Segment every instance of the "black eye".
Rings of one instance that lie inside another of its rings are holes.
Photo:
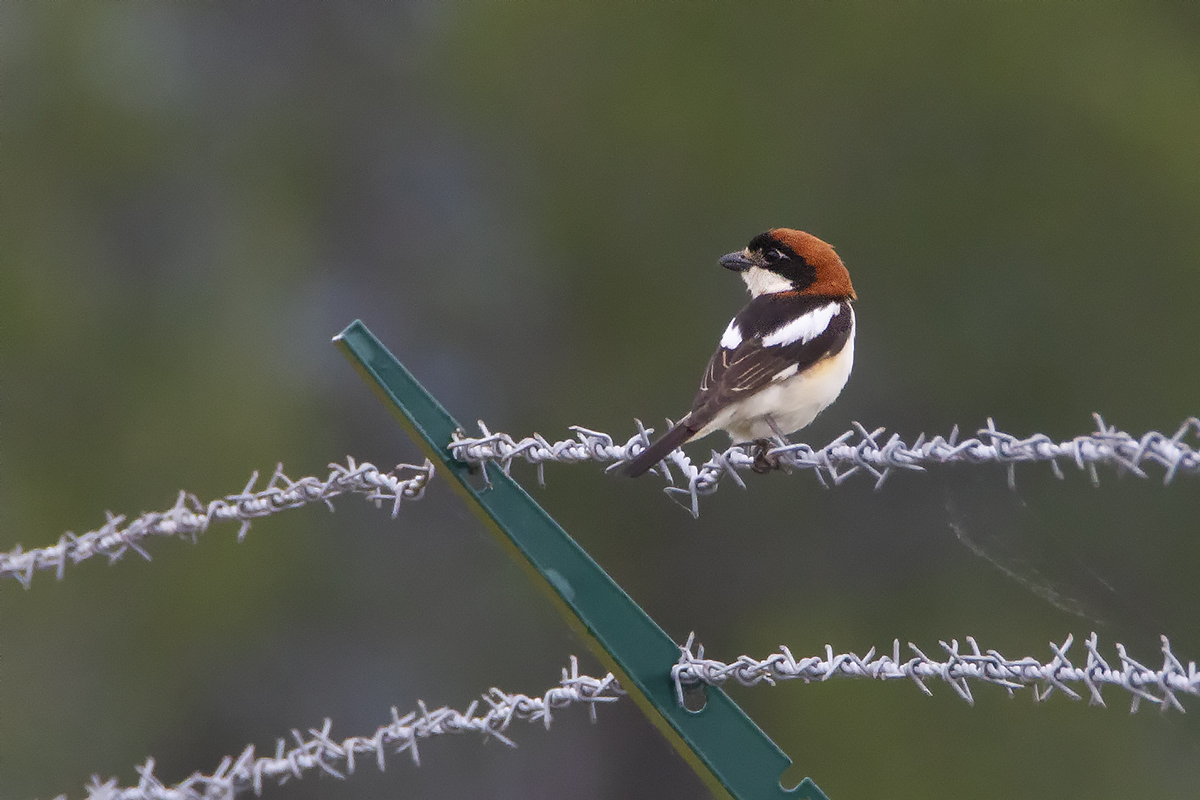
[[[785,256],[778,248],[772,248],[764,252],[764,257],[770,264],[778,261],[784,260]]]

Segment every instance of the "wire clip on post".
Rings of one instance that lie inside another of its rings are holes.
[[[809,777],[789,791],[779,781],[791,761],[719,687],[708,687],[704,709],[694,713],[676,702],[672,670],[679,658],[679,647],[518,484],[492,462],[483,467],[489,485],[480,490],[470,481],[472,467],[454,458],[449,446],[460,426],[359,320],[354,322],[333,341],[437,467],[500,543],[526,568],[534,582],[549,593],[561,612],[644,712],[718,796],[749,800],[783,797],[829,800]]]

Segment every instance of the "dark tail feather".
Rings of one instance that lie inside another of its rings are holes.
[[[628,463],[624,469],[624,473],[630,477],[637,477],[643,474],[660,462],[665,456],[688,440],[699,428],[694,427],[691,419],[685,416],[683,420],[673,426],[670,430]]]

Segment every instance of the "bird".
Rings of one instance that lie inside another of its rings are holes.
[[[753,470],[766,473],[779,465],[768,453],[772,436],[782,438],[806,426],[837,398],[849,378],[853,364],[856,321],[851,303],[857,299],[848,271],[832,246],[806,231],[776,227],[754,237],[744,249],[722,256],[720,265],[741,274],[752,299],[728,324],[707,366],[689,412],[657,440],[625,464],[624,472],[632,478],[644,474],[680,445],[722,429],[727,432],[734,444],[758,443]]]

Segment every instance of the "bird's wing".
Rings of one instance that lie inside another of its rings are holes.
[[[709,361],[690,413],[628,464],[625,471],[631,478],[643,474],[664,458],[667,454],[699,432],[726,406],[752,394],[775,380],[782,380],[840,352],[853,333],[853,313],[848,302],[827,298],[797,297],[790,293],[786,296],[763,295],[751,301],[730,324],[719,348]]]
[[[808,368],[825,358],[840,353],[853,331],[853,316],[849,304],[825,301],[811,310],[785,318],[769,320],[767,325],[756,324],[749,305],[730,325],[749,334],[735,344],[731,339],[725,339],[709,361],[689,416],[697,430],[728,405],[750,396],[774,381],[783,380]]]

